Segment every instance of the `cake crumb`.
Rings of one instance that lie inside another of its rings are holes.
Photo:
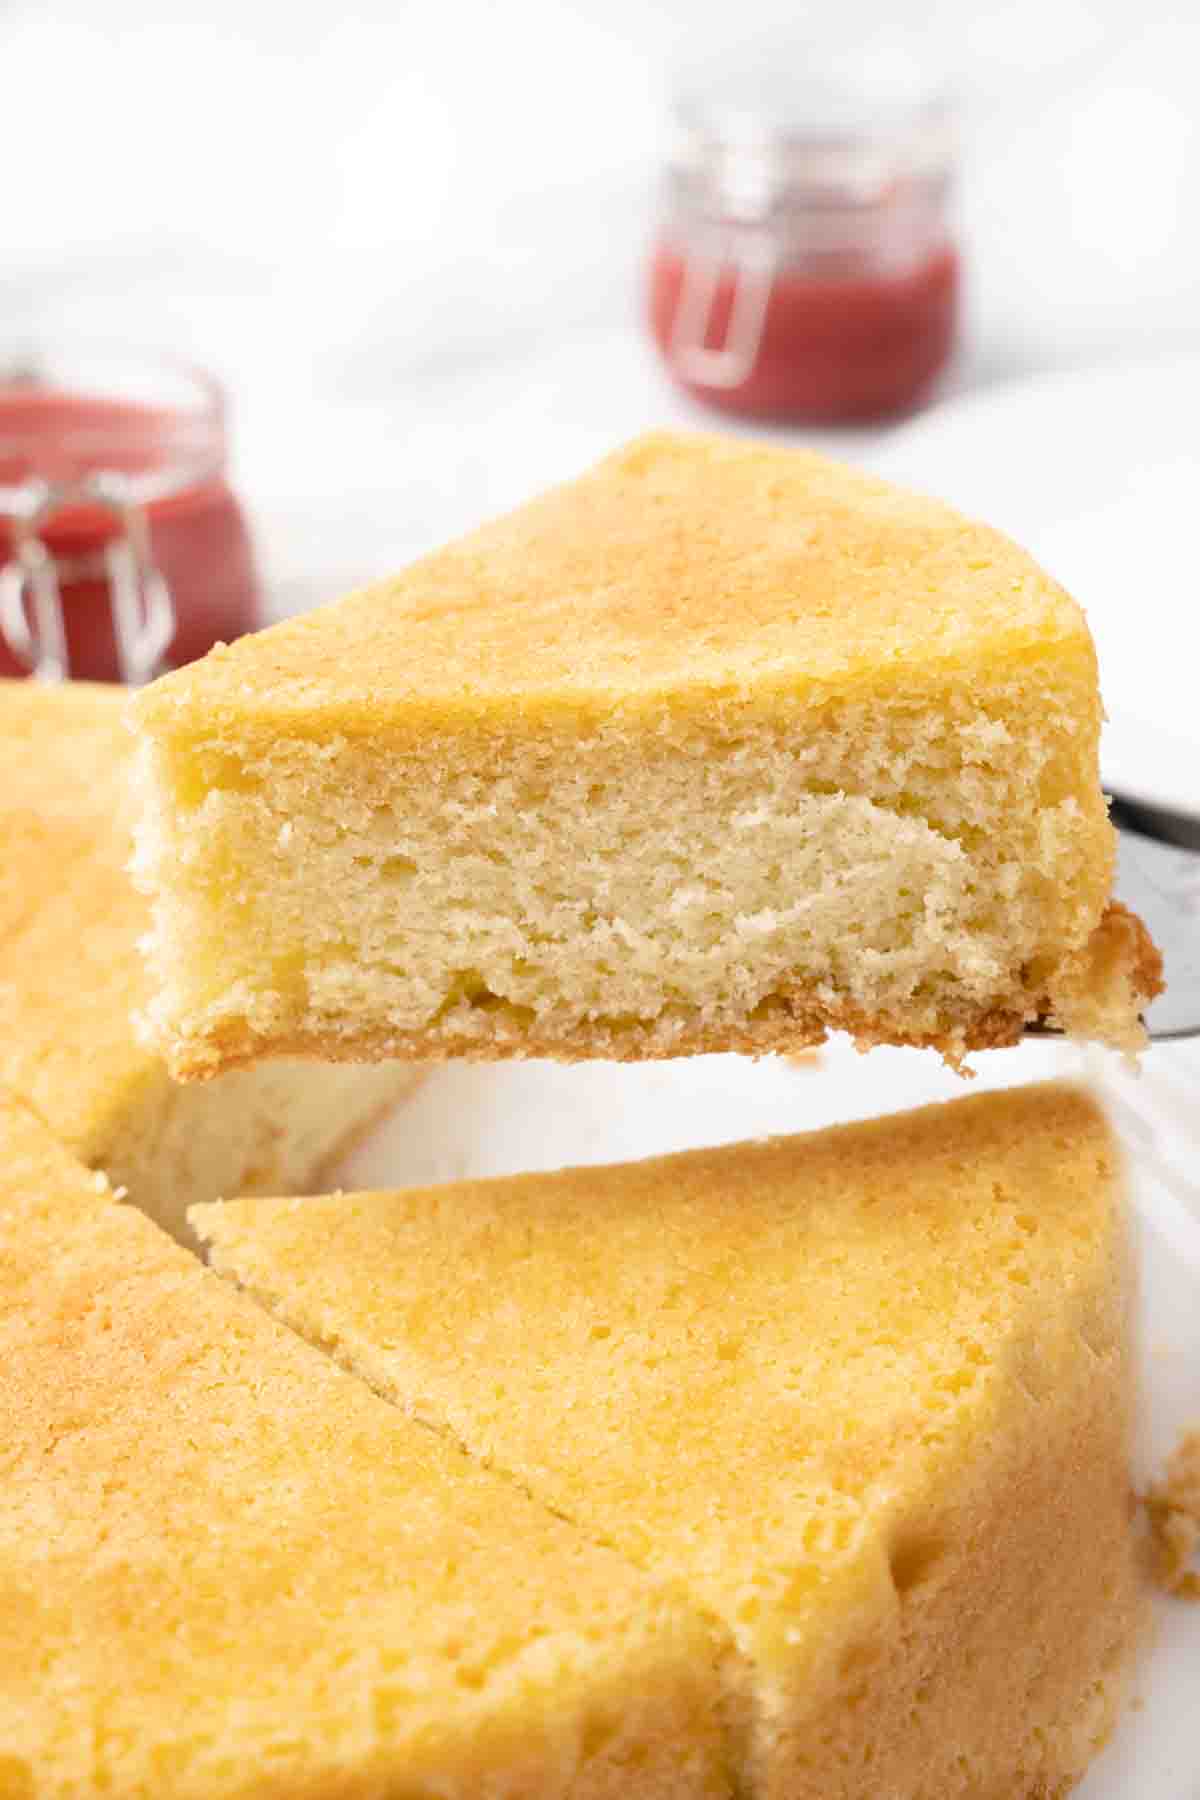
[[[1164,1478],[1148,1490],[1144,1502],[1151,1533],[1153,1578],[1164,1591],[1192,1601],[1200,1601],[1200,1572],[1190,1566],[1200,1552],[1200,1429],[1185,1434],[1168,1462]]]

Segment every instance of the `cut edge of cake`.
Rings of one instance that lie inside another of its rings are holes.
[[[123,719],[129,696],[114,686],[75,682],[54,686],[0,678],[0,758],[5,770],[0,819],[0,1082],[29,1102],[70,1152],[107,1177],[174,1235],[188,1242],[185,1209],[196,1201],[234,1193],[310,1188],[327,1181],[343,1155],[417,1085],[423,1073],[418,1065],[320,1068],[310,1059],[266,1062],[203,1088],[177,1085],[152,1047],[140,1044],[129,1011],[146,999],[146,976],[138,942],[148,925],[148,908],[126,872],[132,847],[126,778],[134,745]]]

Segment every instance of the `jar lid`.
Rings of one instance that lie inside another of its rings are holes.
[[[759,44],[694,68],[678,82],[672,103],[673,143],[669,160],[672,174],[699,209],[751,220],[763,218],[779,205],[876,206],[900,183],[947,178],[955,157],[953,104],[944,74],[903,45],[846,47],[792,41]]]
[[[7,662],[47,680],[115,673],[132,685],[154,677],[177,634],[176,605],[152,543],[150,508],[185,497],[222,470],[225,454],[224,392],[211,378],[185,364],[104,346],[63,344],[0,353],[0,650]]]
[[[100,499],[117,499],[123,505],[149,505],[195,485],[221,468],[225,454],[225,404],[223,390],[210,376],[188,364],[107,345],[68,343],[0,351],[0,518]]]

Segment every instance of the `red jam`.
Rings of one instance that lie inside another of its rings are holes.
[[[224,475],[223,425],[218,416],[202,423],[203,454],[184,455],[196,445],[196,425],[175,409],[28,382],[0,385],[0,487],[13,488],[31,479],[67,488],[98,472],[145,479],[165,490],[147,499],[144,510],[151,560],[166,582],[177,625],[164,662],[171,667],[201,657],[217,639],[232,639],[258,624],[259,590],[247,521]],[[101,553],[123,530],[116,515],[105,507],[77,500],[66,502],[38,525],[38,535],[54,559],[66,633],[68,671],[72,677],[116,681],[120,674],[109,583]],[[0,675],[26,674],[29,670],[0,634]],[[13,550],[12,522],[0,516],[0,562],[7,562]]]
[[[664,240],[652,260],[649,289],[650,329],[679,384],[708,405],[741,417],[788,422],[827,423],[870,421],[909,411],[924,399],[949,358],[956,334],[960,291],[959,258],[945,243],[911,267],[896,271],[867,271],[850,259],[816,270],[780,268],[772,278],[752,366],[729,385],[710,384],[689,375],[676,356],[676,323],[687,265],[684,255]],[[728,344],[738,277],[733,268],[722,268],[716,275],[701,348],[718,352]]]
[[[954,236],[955,107],[940,73],[903,39],[865,43],[831,19],[829,31],[772,34],[736,52],[709,53],[696,62],[673,100],[668,154],[662,172],[659,227],[648,279],[649,328],[675,381],[703,403],[739,417],[790,424],[867,423],[902,414],[922,403],[951,355],[959,320],[960,266]]]

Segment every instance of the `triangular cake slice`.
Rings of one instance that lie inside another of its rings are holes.
[[[231,1074],[212,1086],[184,1089],[170,1080],[161,1057],[140,1040],[131,1015],[147,1003],[147,981],[139,943],[149,924],[148,907],[127,873],[132,851],[127,783],[133,741],[123,721],[126,696],[119,688],[75,682],[50,687],[33,681],[0,680],[0,1080],[33,1105],[69,1149],[127,1191],[169,1229],[182,1232],[187,1205],[221,1195],[308,1187],[352,1137],[411,1088],[420,1075],[416,1066],[319,1068],[310,1061],[285,1059],[259,1069]]]
[[[280,1800],[280,1796],[492,1800],[727,1800],[714,1635],[675,1598],[385,1402],[210,1274],[133,1207],[120,1205],[21,1108],[3,1100],[0,1110],[0,1787],[4,1800],[168,1800]]]
[[[642,1162],[385,1194],[239,1202],[192,1213],[217,1267],[415,1417],[434,1425],[653,1574],[675,1581],[728,1630],[741,1653],[747,1728],[740,1793],[798,1800],[1059,1795],[1079,1776],[1111,1726],[1139,1616],[1127,1454],[1130,1409],[1125,1220],[1114,1142],[1084,1094],[1053,1086],[975,1098],[866,1124]]]
[[[717,1050],[794,1050],[842,1027],[860,1040],[939,1045],[953,1061],[967,1048],[1012,1042],[1034,1016],[1125,1045],[1139,1041],[1138,1007],[1158,984],[1154,951],[1128,914],[1108,912],[1114,842],[1098,780],[1099,701],[1094,649],[1080,608],[1010,541],[935,504],[801,450],[662,434],[636,442],[595,469],[379,585],[223,649],[150,687],[135,706],[144,746],[140,876],[155,899],[153,1029],[180,1080],[289,1050],[336,1058],[528,1055],[638,1059]]]

